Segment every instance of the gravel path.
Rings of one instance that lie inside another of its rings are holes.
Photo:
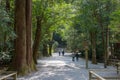
[[[54,53],[52,57],[45,58],[41,59],[38,60],[38,64],[37,67],[38,71],[30,74],[26,76],[22,77],[19,77],[18,80],[89,80],[89,75],[88,73],[90,69],[102,69],[104,68],[103,64],[100,64],[100,63],[96,65],[91,64],[90,60],[89,63],[89,69],[86,69],[85,66],[85,60],[81,58],[79,58],[79,61],[77,61],[73,62],[71,57],[70,56],[71,53],[65,53],[65,56],[58,56],[58,53]],[[114,69],[114,68],[110,66],[109,65],[107,69]],[[114,73],[116,76],[116,72],[113,72],[112,76]],[[107,75],[105,74],[107,73],[103,74],[101,75]]]

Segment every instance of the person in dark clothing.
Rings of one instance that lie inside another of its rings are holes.
[[[64,57],[64,50],[62,50],[62,54]]]
[[[76,59],[77,62],[79,59],[79,54],[77,52],[75,55]]]
[[[59,50],[59,57],[61,53],[60,52]]]
[[[75,54],[73,52],[72,57],[72,61],[75,61]]]

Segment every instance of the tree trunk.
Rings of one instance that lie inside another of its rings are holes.
[[[96,39],[96,35],[95,31],[93,31],[89,34],[91,34],[91,40],[92,52],[92,62],[93,64],[97,64],[96,55],[96,41],[95,37]]]
[[[26,14],[25,16],[26,1],[24,0],[16,0],[15,3],[15,29],[17,37],[15,41],[15,54],[13,58],[13,63],[12,68],[17,71],[19,72],[17,73],[26,74],[28,71],[27,67],[28,69],[26,62]]]
[[[106,63],[108,64],[109,52],[109,28],[107,26],[106,31]]]
[[[37,27],[35,37],[33,48],[33,59],[36,65],[37,63],[37,59],[38,55],[37,57],[38,53],[39,47],[41,36],[41,24],[42,18],[39,16],[37,16]]]
[[[50,56],[48,52],[48,49],[47,44],[43,44],[43,52],[42,52],[44,57],[46,57]]]
[[[49,49],[48,53],[49,51],[49,56],[52,56],[52,52],[53,40],[53,34],[51,34],[51,38],[47,41],[50,41],[48,42],[49,48],[47,49]]]
[[[31,11],[31,7],[32,1],[30,0],[16,0],[15,3],[16,1],[15,6],[15,29],[17,37],[15,41],[15,54],[13,58],[12,67],[11,66],[12,70],[18,71],[17,72],[22,75],[27,74],[27,73],[32,71],[35,70],[35,65],[33,61],[32,52],[32,28],[31,26],[32,22],[31,18],[32,20],[31,14],[32,16]]]
[[[31,9],[32,4],[32,0],[26,0],[26,54],[27,52],[26,57],[27,64],[29,68],[29,70],[30,72],[34,70],[35,68],[35,66],[32,55],[33,51],[32,53],[32,7]]]
[[[49,44],[49,55],[52,56],[52,44]]]
[[[104,27],[102,26],[101,25],[102,29],[102,37],[103,47],[104,59],[104,68],[107,68],[107,64],[106,55],[106,51],[105,47],[106,47],[105,43],[105,39],[104,35],[105,37],[104,31]]]
[[[104,31],[104,27],[102,22],[101,15],[99,14],[97,14],[96,17],[99,24],[101,28],[102,32],[101,31],[102,38],[103,50],[104,62],[104,68],[108,67],[107,66],[106,54],[105,45],[105,39],[104,35],[105,37]]]
[[[111,56],[114,55],[114,47],[112,42],[110,45],[111,49],[110,47],[111,52]]]

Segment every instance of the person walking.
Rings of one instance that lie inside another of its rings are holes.
[[[59,50],[59,57],[61,53],[60,52]]]
[[[76,54],[72,53],[72,60],[74,63],[75,59],[75,55]]]
[[[62,50],[62,54],[64,57],[64,50]]]
[[[79,59],[79,55],[76,51],[75,58],[76,56],[76,61],[80,60]]]

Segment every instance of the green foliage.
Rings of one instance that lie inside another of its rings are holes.
[[[97,50],[96,48],[97,52],[97,58],[103,58],[103,52],[102,41],[102,37],[101,32],[103,32],[102,29],[103,26],[104,30],[107,28],[110,23],[110,20],[112,24],[116,27],[117,24],[119,27],[119,12],[118,8],[115,12],[116,6],[116,0],[84,0],[78,1],[80,0],[75,0],[73,4],[71,5],[74,5],[73,10],[74,8],[74,12],[73,14],[75,15],[72,19],[73,22],[71,26],[64,31],[64,39],[67,40],[67,44],[70,49],[73,50],[77,48],[78,49],[82,49],[83,51],[84,47],[83,44],[84,40],[88,40],[89,43],[90,41],[90,34],[88,33],[93,32],[97,33],[96,34],[96,42],[97,46],[96,44]],[[117,39],[119,38],[118,32],[117,31],[114,33],[114,37],[116,32]],[[112,12],[112,19],[110,16]],[[89,48],[91,48],[91,44],[90,43]],[[118,27],[117,29],[119,31]],[[116,26],[115,24],[116,22]],[[73,27],[74,25],[74,29]],[[115,18],[116,17],[118,18]],[[113,26],[112,27],[113,29]]]
[[[10,53],[11,52],[0,52],[0,65],[5,65],[10,64],[10,63],[12,56]]]
[[[41,45],[45,44],[45,43],[49,44],[49,40],[51,40],[52,42],[53,36],[53,32],[60,33],[60,35],[64,35],[64,29],[70,25],[71,25],[71,19],[74,15],[72,14],[73,10],[72,9],[72,5],[70,4],[65,3],[64,0],[58,0],[60,1],[56,0],[52,1],[46,0],[33,0],[33,17],[34,15],[33,19],[34,21],[33,23],[34,27],[33,27],[35,31],[36,21],[36,16],[40,16],[42,20],[41,22],[42,26],[42,34],[41,38],[42,40]]]
[[[2,5],[0,5],[0,56],[1,60],[5,61],[4,62],[8,61],[9,63],[9,59],[10,60],[12,56],[11,53],[13,50],[13,40],[14,40],[16,36],[14,32],[14,28],[12,26],[12,21],[11,23],[12,19],[10,16],[10,13],[6,12],[5,6],[4,2],[5,4],[5,1],[2,1]]]
[[[42,39],[43,43],[47,41],[47,43],[49,39],[52,39],[52,33],[55,32],[60,34],[63,39],[61,40],[67,40],[67,44],[70,49],[73,49],[78,48],[83,49],[83,42],[86,38],[90,43],[90,37],[89,33],[92,32],[97,32],[97,38],[96,36],[97,44],[97,45],[101,44],[102,37],[101,34],[102,31],[100,23],[102,24],[104,28],[108,27],[109,26],[111,20],[112,29],[114,25],[115,27],[119,25],[119,9],[118,9],[114,12],[115,8],[116,10],[116,0],[58,0],[50,0],[52,1],[46,0],[33,0],[33,20],[34,24],[32,25],[37,26],[35,25],[36,21],[36,16],[41,16],[42,20]],[[118,34],[118,32],[116,31],[117,33],[115,34]],[[116,35],[116,36],[120,37],[117,35]],[[109,16],[111,15],[112,17]],[[99,21],[101,20],[102,22]],[[111,14],[112,12],[112,16]],[[118,8],[118,5],[117,7]]]
[[[112,12],[111,16],[110,16],[112,20],[111,21],[109,27],[111,31],[111,42],[114,43],[119,42],[120,40],[120,6],[118,5],[119,6],[115,6],[117,7],[114,12]],[[119,4],[120,2],[116,3]]]
[[[32,11],[33,33],[33,39],[34,37],[36,28],[37,24],[36,25],[37,22],[36,17],[40,17],[41,19],[42,32],[41,37],[40,50],[44,49],[43,48],[43,44],[45,44],[49,45],[52,40],[53,42],[53,33],[57,33],[61,37],[58,42],[54,42],[53,47],[55,48],[59,45],[60,41],[62,43],[66,42],[69,49],[73,51],[77,49],[82,50],[84,50],[84,48],[83,44],[84,40],[88,40],[89,43],[90,41],[90,32],[96,32],[97,52],[97,58],[99,58],[102,56],[103,56],[102,42],[102,38],[101,34],[102,30],[101,25],[105,28],[104,29],[108,27],[109,24],[110,32],[110,42],[119,42],[120,40],[120,7],[119,5],[120,1],[118,0],[31,0],[33,1],[32,8],[33,9]],[[14,1],[11,0],[11,8],[10,12],[6,12],[5,6],[5,2],[6,1],[2,0],[0,7],[0,51],[3,52],[5,47],[6,49],[7,47],[6,52],[13,50],[13,40],[14,40],[16,36],[14,32],[14,7]],[[91,49],[91,45],[89,45],[90,49]],[[1,53],[0,53],[1,56],[3,54]],[[91,54],[91,50],[90,51]]]
[[[57,48],[59,44],[56,40],[53,45],[53,49],[55,52],[56,47]]]

